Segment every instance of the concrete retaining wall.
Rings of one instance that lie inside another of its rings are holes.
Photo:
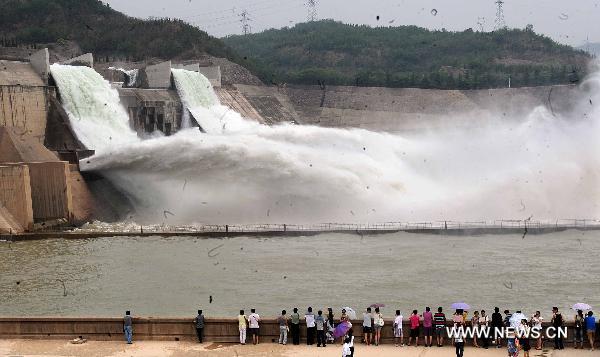
[[[99,209],[100,203],[95,198],[93,194],[79,171],[76,164],[69,165],[70,171],[70,184],[72,193],[73,211],[73,224],[82,224],[90,221],[99,215],[95,214]]]
[[[281,88],[275,87],[243,85],[235,85],[235,88],[242,93],[245,98],[260,115],[266,124],[276,124],[280,122],[298,122],[298,115],[291,102],[286,91]]]
[[[28,163],[31,180],[31,197],[33,209],[33,217],[35,221],[45,221],[63,218],[73,221],[73,209],[71,185],[71,174],[68,162],[60,161],[52,162]]]
[[[0,318],[0,339],[70,339],[81,336],[89,340],[110,340],[123,341],[122,318]],[[181,318],[133,318],[134,340],[152,340],[173,341],[196,340],[196,334],[193,323],[193,316],[187,319]],[[206,342],[233,343],[239,343],[239,333],[237,319],[214,319],[206,318],[204,333]],[[279,335],[279,327],[276,319],[265,319],[261,322],[260,333],[262,343],[276,342]],[[386,320],[382,333],[382,343],[393,343],[393,320]],[[357,344],[361,340],[362,334],[361,321],[352,321]],[[403,327],[405,339],[408,339],[410,326],[408,321],[404,321]],[[564,339],[566,344],[572,342],[573,325],[569,323],[568,339]],[[306,333],[306,326],[301,323],[301,341],[305,343]],[[451,343],[447,338],[445,343]],[[291,335],[287,338],[291,340]]]
[[[13,234],[23,232],[24,229],[16,220],[5,207],[0,204],[0,236],[4,235],[8,236],[12,236]]]
[[[171,61],[167,61],[155,65],[147,66],[143,71],[147,83],[145,83],[147,88],[159,88],[166,89],[171,87]]]
[[[46,98],[48,91],[47,87],[35,86],[36,87],[19,85],[9,86],[4,86],[0,85],[0,126],[4,126],[17,128],[21,132],[31,135],[43,144],[45,136],[47,117],[47,103]]]
[[[70,59],[65,61],[62,61],[61,64],[65,65],[82,66],[86,66],[92,68],[94,68],[94,61],[93,54],[89,53],[87,53]]]
[[[563,85],[540,87],[491,89],[487,90],[434,90],[410,88],[353,87],[343,86],[303,86],[299,85],[271,86],[236,85],[236,87],[267,123],[276,123],[280,121],[296,121],[302,124],[310,124],[331,127],[359,127],[372,130],[403,131],[423,130],[432,127],[471,127],[485,124],[492,120],[519,119],[530,113],[536,106],[543,106],[555,113],[568,112],[576,106],[582,93],[577,86]]]
[[[34,53],[29,57],[31,65],[36,72],[41,78],[46,85],[48,83],[49,71],[49,52],[47,48],[41,50]]]
[[[214,88],[216,94],[222,104],[241,114],[242,116],[246,118],[255,120],[261,123],[265,123],[265,121],[243,94],[236,89],[232,87],[221,87],[217,88]]]
[[[207,67],[199,67],[198,71],[206,77],[215,88],[221,87],[222,83],[221,74],[221,70],[219,66],[211,66]]]
[[[25,165],[12,165],[10,166],[0,166],[0,206],[4,206],[6,210],[14,219],[18,223],[20,227],[12,227],[27,231],[33,227],[33,212],[32,205],[29,168]],[[8,217],[4,219],[8,221]]]

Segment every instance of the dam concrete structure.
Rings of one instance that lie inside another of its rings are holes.
[[[0,60],[0,161],[2,180],[0,185],[0,230],[4,233],[16,233],[59,225],[87,222],[97,216],[101,209],[96,195],[91,192],[86,181],[78,170],[78,160],[92,153],[79,142],[71,127],[67,114],[57,98],[57,91],[53,84],[49,74],[48,50],[44,49],[31,54],[28,61],[16,61]],[[90,54],[74,58],[71,62],[81,65],[94,65]]]
[[[128,113],[131,126],[141,138],[158,131],[170,136],[180,130],[185,108],[175,88],[172,69],[180,68],[202,73],[208,78],[221,104],[248,118],[267,125],[290,123],[345,128],[362,128],[375,131],[408,132],[442,128],[470,128],[492,122],[524,118],[535,106],[542,106],[554,115],[567,112],[577,105],[582,92],[578,86],[572,85],[520,88],[504,88],[480,90],[438,90],[406,88],[357,87],[318,85],[267,85],[231,83],[232,78],[222,78],[221,67],[211,62],[189,61],[178,63],[165,61],[153,65],[123,63],[123,70],[139,70],[137,80],[131,85],[123,85],[128,77],[118,71],[104,71],[103,75],[118,89],[121,103]],[[0,209],[2,226],[14,231],[34,230],[36,223],[54,219],[77,223],[104,217],[119,218],[118,210],[126,205],[114,204],[121,196],[110,184],[96,176],[79,173],[78,161],[93,154],[94,148],[85,147],[74,133],[68,114],[60,102],[60,94],[49,71],[49,55],[47,49],[28,51],[28,57],[22,60],[0,60],[0,129],[1,165],[5,176],[30,181],[27,195],[31,201],[31,216],[27,207],[18,209],[7,197],[20,183],[16,181],[3,186],[3,198]],[[61,62],[67,64],[94,67],[93,54],[86,54]],[[46,200],[55,200],[54,205],[47,204]],[[53,181],[47,185],[39,180]]]
[[[33,213],[29,169],[27,165],[20,165],[4,166],[0,164],[0,232],[5,233],[20,233],[33,229]]]
[[[60,62],[60,63],[64,65],[82,66],[86,66],[92,68],[94,68],[94,61],[93,54],[89,53],[87,53],[82,55]]]

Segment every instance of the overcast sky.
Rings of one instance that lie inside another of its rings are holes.
[[[367,1],[357,0],[317,0],[318,19],[333,19],[348,23],[365,24],[376,26],[416,25],[433,29],[463,30],[467,28],[493,30],[496,16],[496,0],[373,0]],[[259,32],[266,29],[292,26],[296,23],[306,21],[308,12],[305,4],[310,0],[220,0],[216,1],[200,0],[109,0],[110,5],[115,9],[139,18],[158,17],[181,18],[198,26],[214,36],[221,37],[226,35],[243,33],[239,15],[246,9],[248,13],[252,32]],[[600,42],[600,0],[505,0],[504,9],[506,24],[510,27],[524,28],[528,24],[532,24],[537,32],[545,34],[560,42],[578,46],[586,43],[587,39],[591,42]]]

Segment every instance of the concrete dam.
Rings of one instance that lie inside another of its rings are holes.
[[[113,221],[134,217],[157,222],[182,218],[178,223],[189,223],[191,219],[207,222],[224,220],[222,212],[229,212],[227,219],[234,221],[291,220],[298,216],[311,221],[319,219],[387,218],[395,214],[412,217],[408,210],[375,204],[389,187],[406,194],[406,189],[393,180],[407,168],[388,168],[389,163],[416,144],[381,138],[377,132],[398,133],[410,135],[421,132],[482,127],[507,122],[521,123],[535,107],[542,108],[555,117],[576,110],[582,98],[582,89],[577,86],[563,86],[495,89],[471,91],[319,86],[237,84],[224,78],[220,67],[210,63],[169,61],[137,68],[98,66],[90,53],[61,63],[62,67],[50,66],[48,51],[44,49],[21,61],[0,59],[0,233],[15,233],[76,225],[94,220]],[[252,214],[234,208],[236,199],[254,205],[260,213]],[[355,162],[363,162],[378,176],[370,176],[351,167]],[[193,157],[177,158],[177,169],[165,163],[179,152]],[[198,197],[178,199],[182,189]],[[323,187],[323,192],[307,192],[307,187]],[[89,69],[89,74],[79,77],[86,70],[64,71],[76,67]],[[370,132],[337,131],[350,128],[366,129]],[[181,130],[196,127],[193,135]],[[423,213],[414,208],[412,219]],[[332,152],[331,158],[323,158],[322,152]],[[282,161],[281,152],[293,156]],[[314,126],[332,129],[315,131]],[[146,209],[143,218],[135,213]],[[375,212],[387,212],[382,216],[374,216]],[[413,187],[424,181],[415,179]],[[369,208],[359,212],[366,202]]]

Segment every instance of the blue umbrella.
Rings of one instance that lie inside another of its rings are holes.
[[[335,338],[338,338],[345,335],[351,327],[351,326],[347,321],[343,321],[335,327],[333,334]]]
[[[467,304],[463,302],[456,302],[451,305],[451,308],[457,310],[459,309],[464,310],[470,310],[471,307]]]

